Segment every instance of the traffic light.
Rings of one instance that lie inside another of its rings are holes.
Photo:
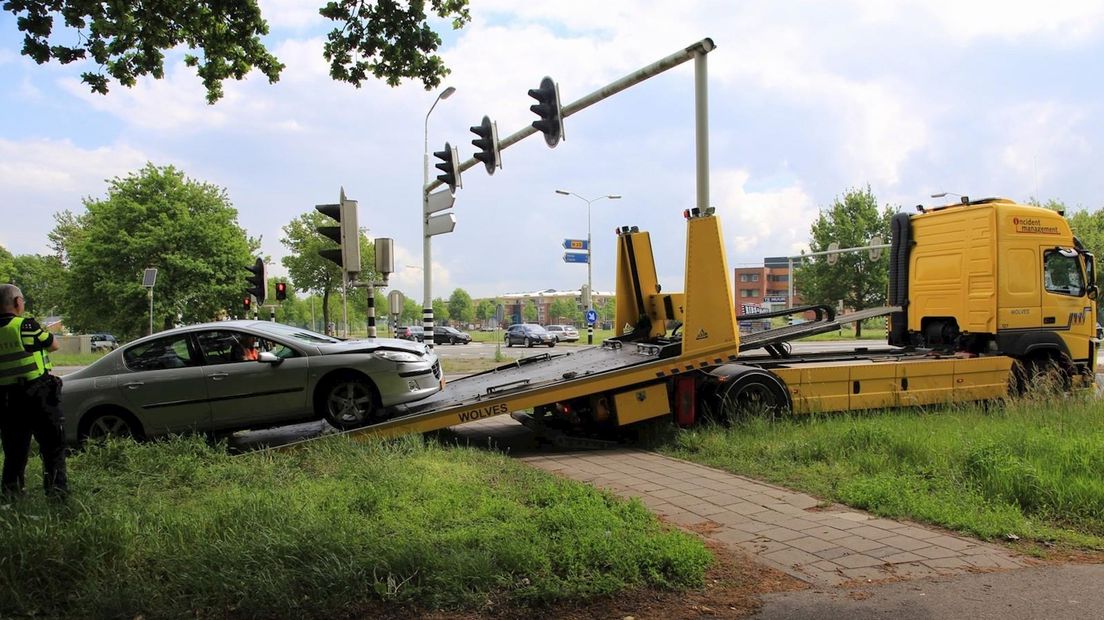
[[[357,218],[357,202],[346,198],[342,187],[340,195],[340,203],[334,204],[316,205],[316,210],[339,222],[340,226],[321,226],[316,228],[318,232],[339,244],[339,248],[334,248],[319,250],[320,255],[332,261],[343,268],[346,273],[359,273],[361,269],[360,244],[360,236]]]
[[[479,137],[470,142],[480,150],[474,155],[475,159],[484,163],[488,173],[493,175],[497,167],[501,167],[501,160],[496,123],[492,122],[488,116],[484,116],[480,125],[473,126],[469,129]]]
[[[276,298],[278,301],[282,301],[286,300],[287,294],[287,284],[284,282],[276,282],[275,284]]]
[[[247,296],[243,298],[243,309],[247,315],[251,307],[251,297]]]
[[[446,142],[443,151],[437,151],[432,154],[442,162],[435,164],[436,168],[442,171],[443,174],[437,175],[438,180],[449,186],[450,190],[454,193],[457,188],[462,188],[461,176],[459,168],[459,158],[457,149]]]
[[[530,110],[539,116],[540,120],[532,122],[532,127],[544,133],[546,143],[551,147],[555,147],[563,137],[563,122],[558,86],[550,77],[543,77],[539,88],[529,90],[528,95],[536,99],[538,103],[530,106]]]
[[[266,297],[266,267],[264,262],[261,258],[257,258],[253,266],[245,268],[254,275],[246,278],[247,282],[253,286],[246,289],[247,293],[256,297],[258,305],[262,305]]]

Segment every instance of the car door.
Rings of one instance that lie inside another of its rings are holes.
[[[288,345],[236,330],[216,329],[196,333],[196,342],[205,362],[204,374],[211,405],[212,424],[217,431],[314,417],[307,390],[308,358]],[[273,353],[283,361],[277,364],[247,359],[250,348]]]
[[[1044,283],[1041,302],[1042,324],[1056,330],[1064,339],[1074,360],[1084,360],[1088,358],[1088,344],[1095,331],[1095,316],[1092,316],[1091,302],[1087,297],[1087,288],[1078,253],[1073,248],[1040,248],[1043,259],[1043,275]]]
[[[138,419],[147,435],[209,430],[211,422],[211,414],[203,368],[188,333],[184,333],[151,340],[128,348],[123,355],[124,370],[117,377],[116,386],[131,411]]]

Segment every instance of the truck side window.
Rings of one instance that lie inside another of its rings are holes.
[[[1076,252],[1071,250],[1056,249],[1045,252],[1044,257],[1044,286],[1048,292],[1079,297],[1084,295],[1084,281]]]

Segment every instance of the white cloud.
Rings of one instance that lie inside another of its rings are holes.
[[[45,233],[53,227],[52,214],[66,209],[78,212],[82,209],[81,198],[97,194],[105,188],[104,180],[123,175],[142,167],[148,159],[141,151],[127,145],[107,146],[89,149],[79,147],[67,140],[41,140],[16,141],[0,139],[0,203],[13,207],[27,207],[20,218],[9,218],[5,226],[0,229],[0,244],[15,254],[44,253],[46,245]]]
[[[1073,41],[1081,41],[1100,33],[1104,9],[1104,2],[1097,0],[1058,0],[1040,3],[1036,0],[916,0],[901,2],[886,2],[882,0],[853,0],[867,17],[881,21],[900,22],[903,14],[914,12],[922,13],[942,26],[944,37],[964,43],[984,38],[1020,40],[1026,37],[1038,37],[1063,45]]]
[[[809,230],[819,211],[813,200],[799,184],[762,191],[747,191],[750,174],[743,170],[731,170],[713,174],[713,200],[723,224],[728,243],[729,261],[736,262],[750,258],[760,262],[762,256],[782,254],[793,255],[806,248]]]
[[[1034,180],[1032,193],[1041,185],[1045,187],[1054,177],[1063,172],[1069,161],[1085,161],[1094,151],[1085,136],[1083,124],[1089,115],[1086,109],[1057,102],[1026,102],[1005,108],[996,117],[998,127],[1002,128],[1007,141],[999,146],[1000,160],[1017,178]]]
[[[260,0],[260,6],[263,16],[271,28],[304,28],[325,21],[319,14],[320,3],[309,0]]]

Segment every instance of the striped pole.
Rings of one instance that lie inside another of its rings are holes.
[[[368,329],[368,338],[375,338],[377,334],[376,329],[375,302],[374,287],[370,285],[367,289],[368,299],[367,313]]]
[[[423,342],[428,347],[433,347],[433,329],[434,319],[432,307],[423,307]]]

